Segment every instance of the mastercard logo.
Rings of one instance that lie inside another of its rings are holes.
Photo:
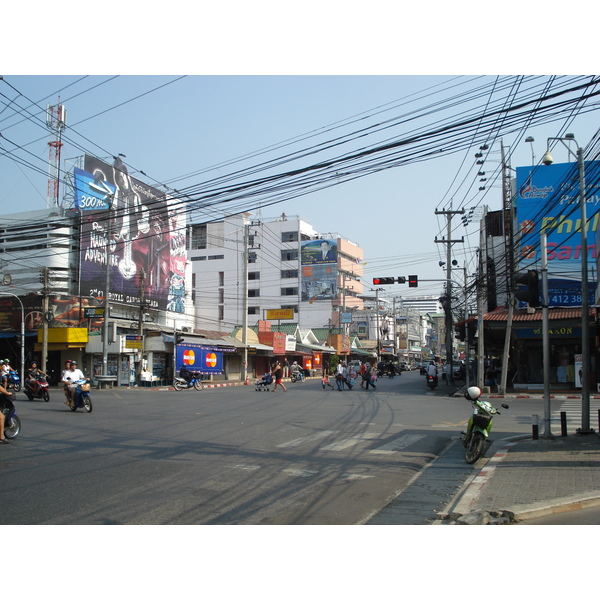
[[[193,350],[185,350],[183,354],[183,363],[186,365],[193,365],[195,362],[195,354]]]
[[[216,367],[217,363],[217,357],[215,353],[207,353],[205,359],[206,365],[209,367]]]

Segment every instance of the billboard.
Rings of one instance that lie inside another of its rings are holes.
[[[540,233],[545,230],[547,237],[548,289],[550,306],[582,306],[581,293],[581,216],[579,192],[579,171],[576,163],[562,163],[536,167],[520,167],[516,169],[517,196],[516,201],[518,226],[521,234],[520,245],[519,270],[534,269],[540,271]],[[586,203],[588,264],[594,265],[597,257],[596,237],[600,230],[600,196],[598,183],[599,161],[585,162],[586,182]],[[590,304],[594,302],[594,282],[589,282]]]
[[[107,267],[109,271],[109,301],[139,305],[143,301],[148,307],[180,313],[185,313],[185,271],[186,255],[185,232],[185,214],[179,203],[168,197],[165,193],[130,176],[126,167],[119,157],[110,165],[86,154],[83,169],[74,169],[75,200],[81,219],[80,295],[103,299],[105,295]]]
[[[308,301],[331,300],[337,298],[337,244],[335,239],[319,239],[301,243],[301,301]]]
[[[220,374],[223,370],[223,352],[235,352],[236,349],[220,347],[206,346],[186,343],[188,344],[176,346],[176,370],[179,371],[183,365],[190,371],[203,374]]]

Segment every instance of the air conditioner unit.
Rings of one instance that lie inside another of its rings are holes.
[[[190,331],[188,327],[187,327],[182,327],[181,331],[185,333],[191,332]]]

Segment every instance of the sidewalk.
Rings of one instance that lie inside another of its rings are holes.
[[[514,514],[516,521],[600,504],[600,435],[593,433],[585,435],[575,435],[534,440],[529,436],[504,439],[489,460],[481,459],[482,467],[476,470],[441,513],[440,518],[435,524],[453,524],[458,515],[477,514],[477,511],[507,511]]]

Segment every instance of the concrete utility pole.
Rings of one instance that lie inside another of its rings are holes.
[[[43,287],[42,291],[43,297],[43,306],[42,313],[43,311],[42,334],[42,351],[41,370],[45,373],[47,372],[48,340],[48,323],[49,301],[49,271],[48,267],[44,267],[43,272]]]
[[[247,222],[244,226],[243,253],[244,266],[243,267],[243,276],[244,280],[243,285],[243,319],[242,342],[244,346],[244,353],[242,367],[242,382],[246,382],[248,374],[248,339],[247,335],[248,321],[248,273],[249,269],[248,265],[249,255],[249,232],[250,224]]]
[[[446,306],[446,360],[450,367],[450,378],[453,379],[453,353],[452,342],[453,338],[452,325],[452,314],[451,310],[452,304],[452,281],[451,277],[452,271],[451,248],[453,243],[464,243],[464,236],[459,240],[451,240],[451,221],[453,216],[459,214],[464,214],[464,209],[457,211],[450,210],[446,211],[435,211],[435,215],[445,215],[447,219],[447,239],[438,240],[436,236],[435,243],[443,243],[447,244],[447,255],[446,266],[447,270],[446,287],[446,295],[447,299]]]

